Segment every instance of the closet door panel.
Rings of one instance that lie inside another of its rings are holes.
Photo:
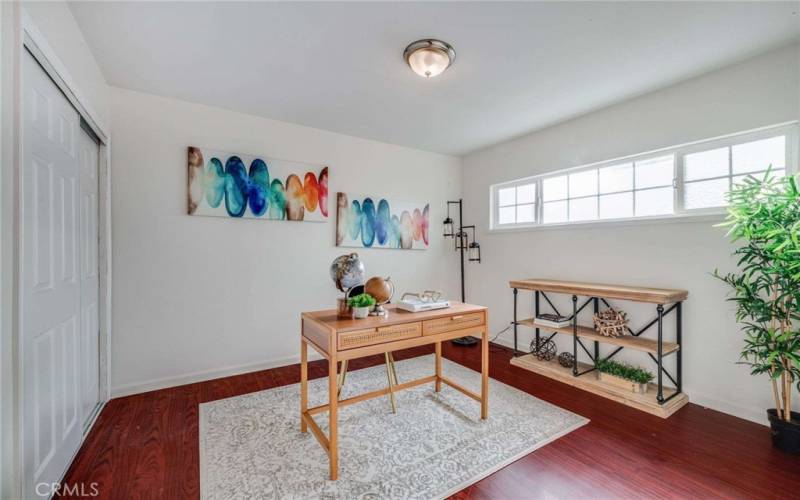
[[[99,401],[99,283],[98,252],[98,178],[99,148],[97,144],[85,131],[81,130],[79,139],[80,183],[80,239],[81,337],[81,379],[84,426],[90,422]]]
[[[20,338],[23,469],[25,498],[33,498],[50,490],[36,491],[36,484],[58,482],[80,444],[82,433],[82,415],[80,377],[80,312],[81,286],[79,276],[79,210],[80,186],[78,160],[79,115],[31,56],[25,52],[23,58],[22,155],[20,197]]]

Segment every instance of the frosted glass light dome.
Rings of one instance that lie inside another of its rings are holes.
[[[455,50],[448,44],[438,40],[428,39],[415,41],[407,47],[404,52],[404,57],[407,63],[412,70],[419,75],[426,78],[432,78],[442,73],[451,65],[455,58]]]

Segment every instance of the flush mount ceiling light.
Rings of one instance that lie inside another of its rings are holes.
[[[435,77],[445,71],[455,61],[455,52],[452,46],[445,42],[434,39],[423,39],[414,42],[407,46],[403,55],[405,60],[411,69],[420,76],[427,78]]]

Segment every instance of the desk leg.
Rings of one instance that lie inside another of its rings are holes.
[[[483,332],[481,344],[481,373],[482,377],[481,392],[481,419],[486,420],[488,417],[488,395],[489,361],[489,333],[488,328],[485,328]],[[486,325],[488,326],[488,317]]]
[[[329,373],[328,377],[329,387],[329,454],[330,480],[337,480],[338,476],[338,414],[338,400],[337,361],[332,354],[329,360]]]
[[[306,422],[302,415],[307,411],[308,405],[308,369],[307,365],[308,359],[308,345],[304,338],[301,337],[301,406],[300,410],[301,416],[301,432],[305,433],[308,431]]]
[[[435,375],[436,373],[435,389],[436,393],[441,391],[441,378],[442,374],[441,361],[441,342],[436,342],[435,345]]]

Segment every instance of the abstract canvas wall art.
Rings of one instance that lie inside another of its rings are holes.
[[[328,220],[328,168],[314,166],[302,163],[247,155],[239,155],[195,147],[188,147],[188,214],[224,217],[323,222]]]
[[[410,249],[426,249],[429,244],[429,204],[398,201],[377,197],[363,196],[346,193],[337,193],[337,212],[336,245],[350,247]]]

